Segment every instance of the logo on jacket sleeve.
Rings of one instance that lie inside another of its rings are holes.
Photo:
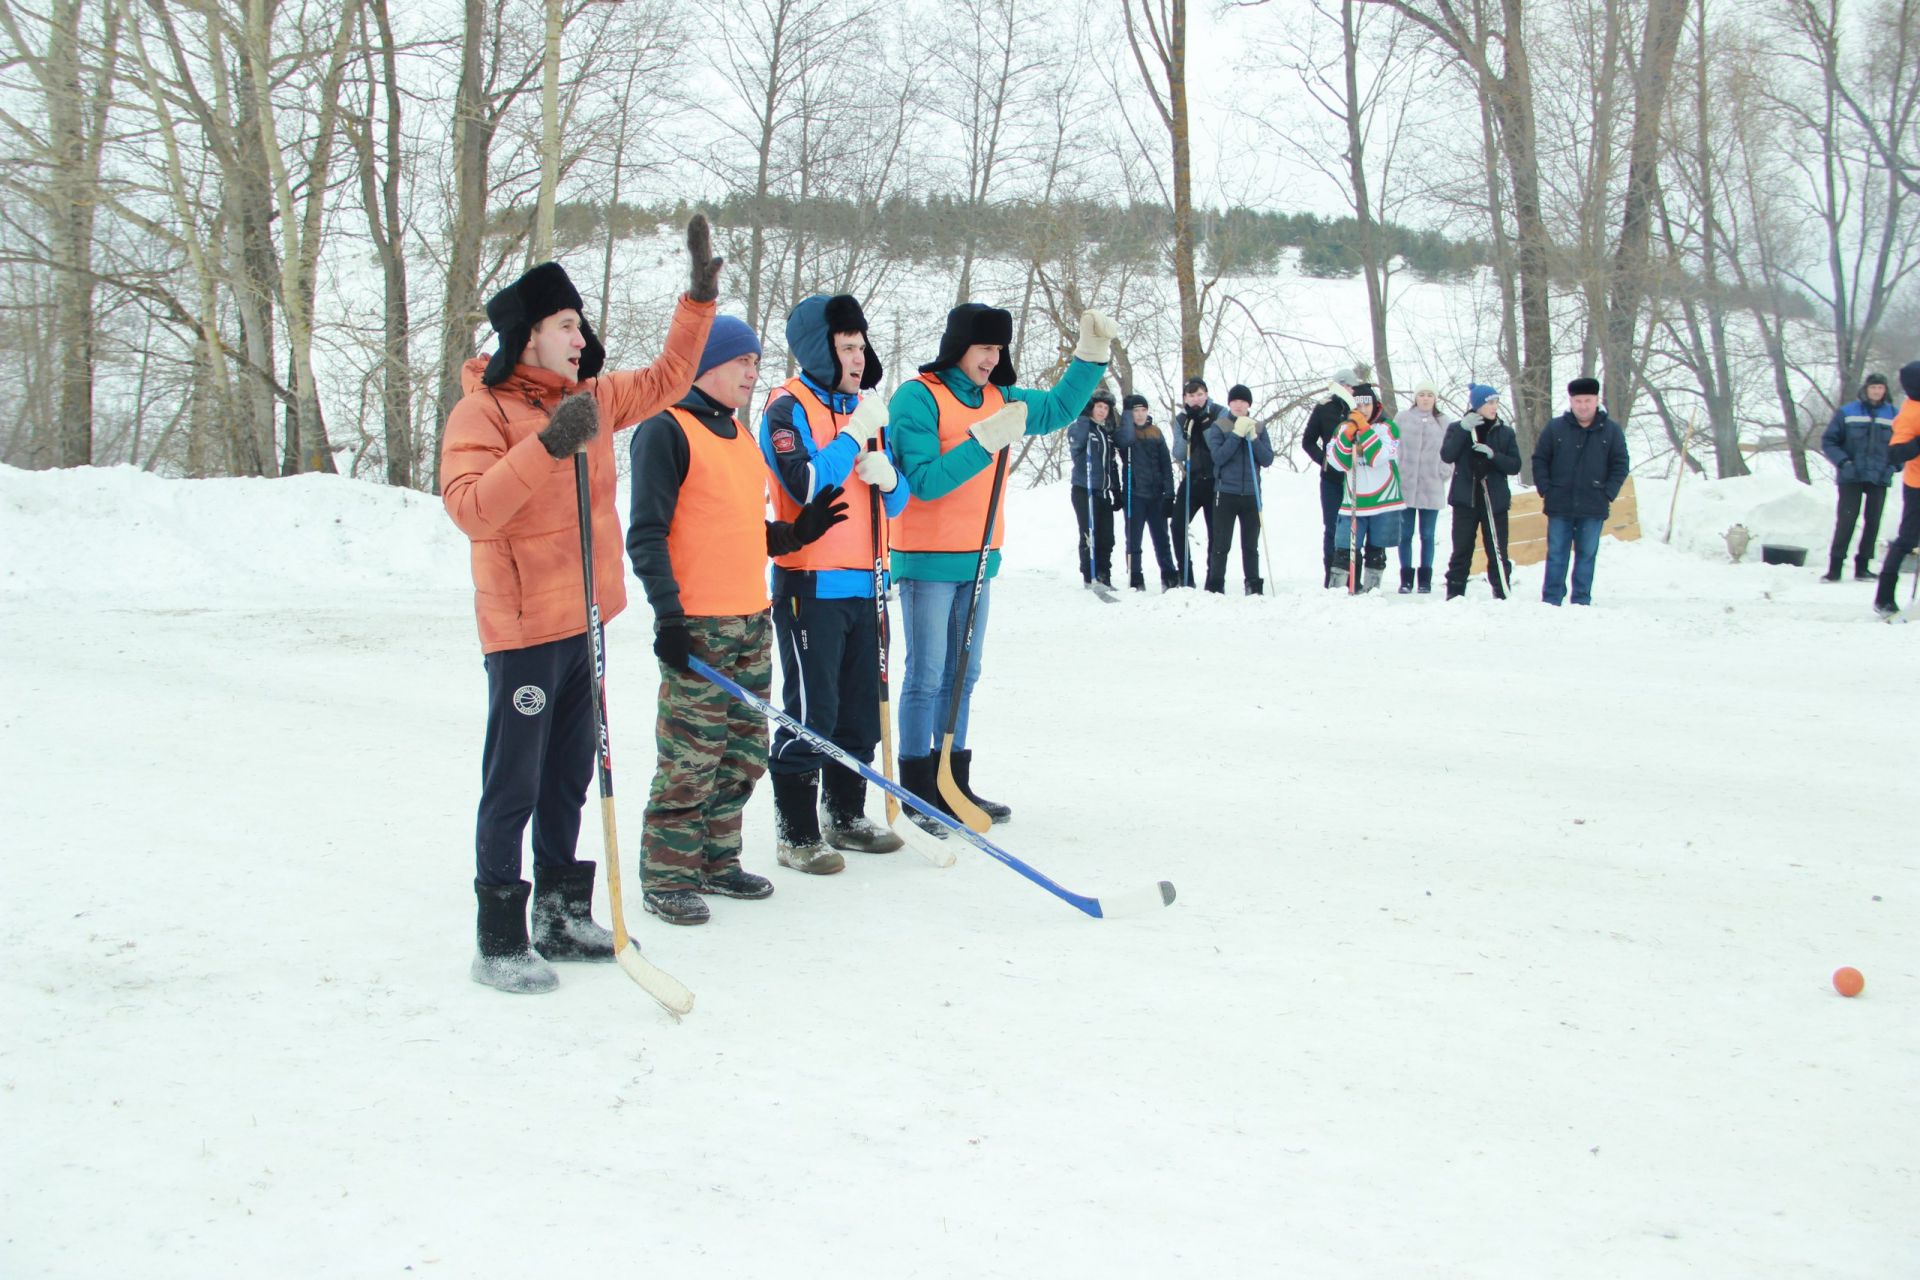
[[[777,453],[789,453],[794,451],[797,445],[797,437],[795,431],[790,428],[778,428],[773,432],[771,437],[773,449]]]
[[[515,709],[525,716],[536,716],[544,710],[547,700],[545,692],[537,686],[529,684],[522,686],[515,691],[512,702]]]

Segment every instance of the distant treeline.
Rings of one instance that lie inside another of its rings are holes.
[[[855,235],[877,239],[887,257],[908,262],[940,261],[962,254],[968,229],[992,255],[1068,234],[1096,247],[1096,255],[1113,262],[1149,265],[1163,257],[1172,237],[1172,210],[1158,204],[1073,201],[1043,205],[1026,201],[998,202],[971,213],[964,199],[932,194],[923,198],[896,196],[874,207],[837,199],[798,200],[772,195],[759,203],[760,224],[826,241],[841,241]],[[1352,217],[1326,218],[1310,213],[1279,213],[1239,208],[1199,211],[1194,232],[1206,268],[1223,274],[1254,275],[1275,272],[1284,250],[1299,250],[1299,270],[1321,278],[1351,277],[1361,272],[1357,222]],[[663,226],[681,226],[691,207],[682,202],[672,208],[568,203],[556,208],[555,233],[557,245],[585,246],[603,236],[610,220],[615,238],[652,234]],[[1463,276],[1488,262],[1490,249],[1483,241],[1454,239],[1389,223],[1375,228],[1388,251],[1404,258],[1407,268],[1425,280]],[[720,226],[744,227],[754,221],[755,201],[749,194],[733,194],[711,210]],[[528,214],[520,211],[496,214],[496,229],[503,230]]]

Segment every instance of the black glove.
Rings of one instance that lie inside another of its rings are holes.
[[[691,649],[691,635],[683,621],[663,623],[657,632],[653,647],[656,657],[671,669],[685,673],[690,670],[688,661]]]
[[[688,297],[695,302],[710,302],[717,300],[718,278],[725,259],[712,256],[709,223],[704,214],[695,214],[688,224],[687,241],[691,266],[691,276]]]
[[[599,433],[599,416],[596,402],[591,395],[582,393],[566,397],[550,416],[549,425],[538,434],[541,442],[552,457],[560,459],[578,451]]]
[[[801,546],[813,543],[830,529],[847,518],[847,503],[839,500],[843,491],[842,486],[831,486],[819,493],[804,507],[793,522],[794,533]]]

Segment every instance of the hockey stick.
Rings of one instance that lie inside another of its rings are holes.
[[[1250,471],[1253,479],[1256,502],[1256,517],[1260,526],[1259,533],[1261,550],[1262,584],[1262,595],[1266,594],[1266,584],[1272,573],[1270,550],[1264,518],[1263,491],[1263,479],[1255,462],[1251,438],[1246,440]]]
[[[852,769],[920,813],[948,828],[963,840],[1093,918],[1107,918],[1167,906],[1176,899],[1172,883],[1162,880],[1151,888],[1132,891],[1117,896],[1091,897],[1070,891],[920,797],[879,774],[831,742],[711,667],[697,656],[688,660],[692,670],[845,766]]]
[[[877,489],[869,484],[871,536],[873,560],[873,586],[877,631],[878,690],[882,771],[891,780],[894,776],[893,751],[890,705],[888,596],[885,560],[881,532],[883,514],[881,497]],[[886,816],[890,826],[900,817],[900,805],[889,793],[886,802]],[[877,452],[883,445],[877,436],[870,447]]]
[[[966,685],[979,602],[983,590],[992,537],[1008,464],[1008,450],[1003,449],[997,456],[986,514],[985,524],[962,641],[955,669],[938,769],[938,788],[955,816],[976,832],[985,832],[991,827],[991,819],[959,786],[952,772],[952,758],[958,717]]]
[[[645,959],[629,936],[624,920],[618,842],[613,795],[610,738],[605,715],[605,653],[594,579],[588,463],[585,450],[575,453],[575,480],[592,673],[590,685],[593,723],[597,744],[597,771],[603,822],[603,838],[615,960],[631,979],[677,1019],[693,1009],[694,996],[685,985]]]
[[[1481,492],[1485,508],[1483,529],[1487,542],[1490,572],[1499,589],[1499,599],[1504,600],[1510,598],[1510,583],[1503,551],[1497,544],[1497,533],[1491,501],[1488,478],[1483,475],[1480,479]]]

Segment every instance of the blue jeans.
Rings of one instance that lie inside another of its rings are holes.
[[[1403,511],[1398,547],[1399,566],[1403,570],[1414,567],[1411,563],[1413,542],[1417,525],[1421,543],[1421,553],[1418,568],[1431,571],[1434,561],[1438,509],[1419,509],[1410,507]]]
[[[1580,518],[1549,516],[1548,521],[1548,547],[1542,598],[1549,605],[1560,606],[1566,598],[1569,557],[1572,561],[1572,604],[1590,605],[1596,555],[1604,523],[1603,518],[1594,517]]]
[[[925,756],[939,750],[963,641],[974,582],[951,582],[905,579],[898,581],[905,645],[903,686],[900,701],[898,755],[903,758]],[[980,673],[991,590],[991,581],[983,583],[955,729],[955,750],[966,747],[971,695]]]
[[[1360,528],[1360,544],[1366,547],[1385,548],[1396,543],[1400,535],[1400,510],[1357,518]],[[1355,518],[1344,513],[1337,516],[1334,546],[1336,550],[1349,550],[1353,542],[1352,529]]]

